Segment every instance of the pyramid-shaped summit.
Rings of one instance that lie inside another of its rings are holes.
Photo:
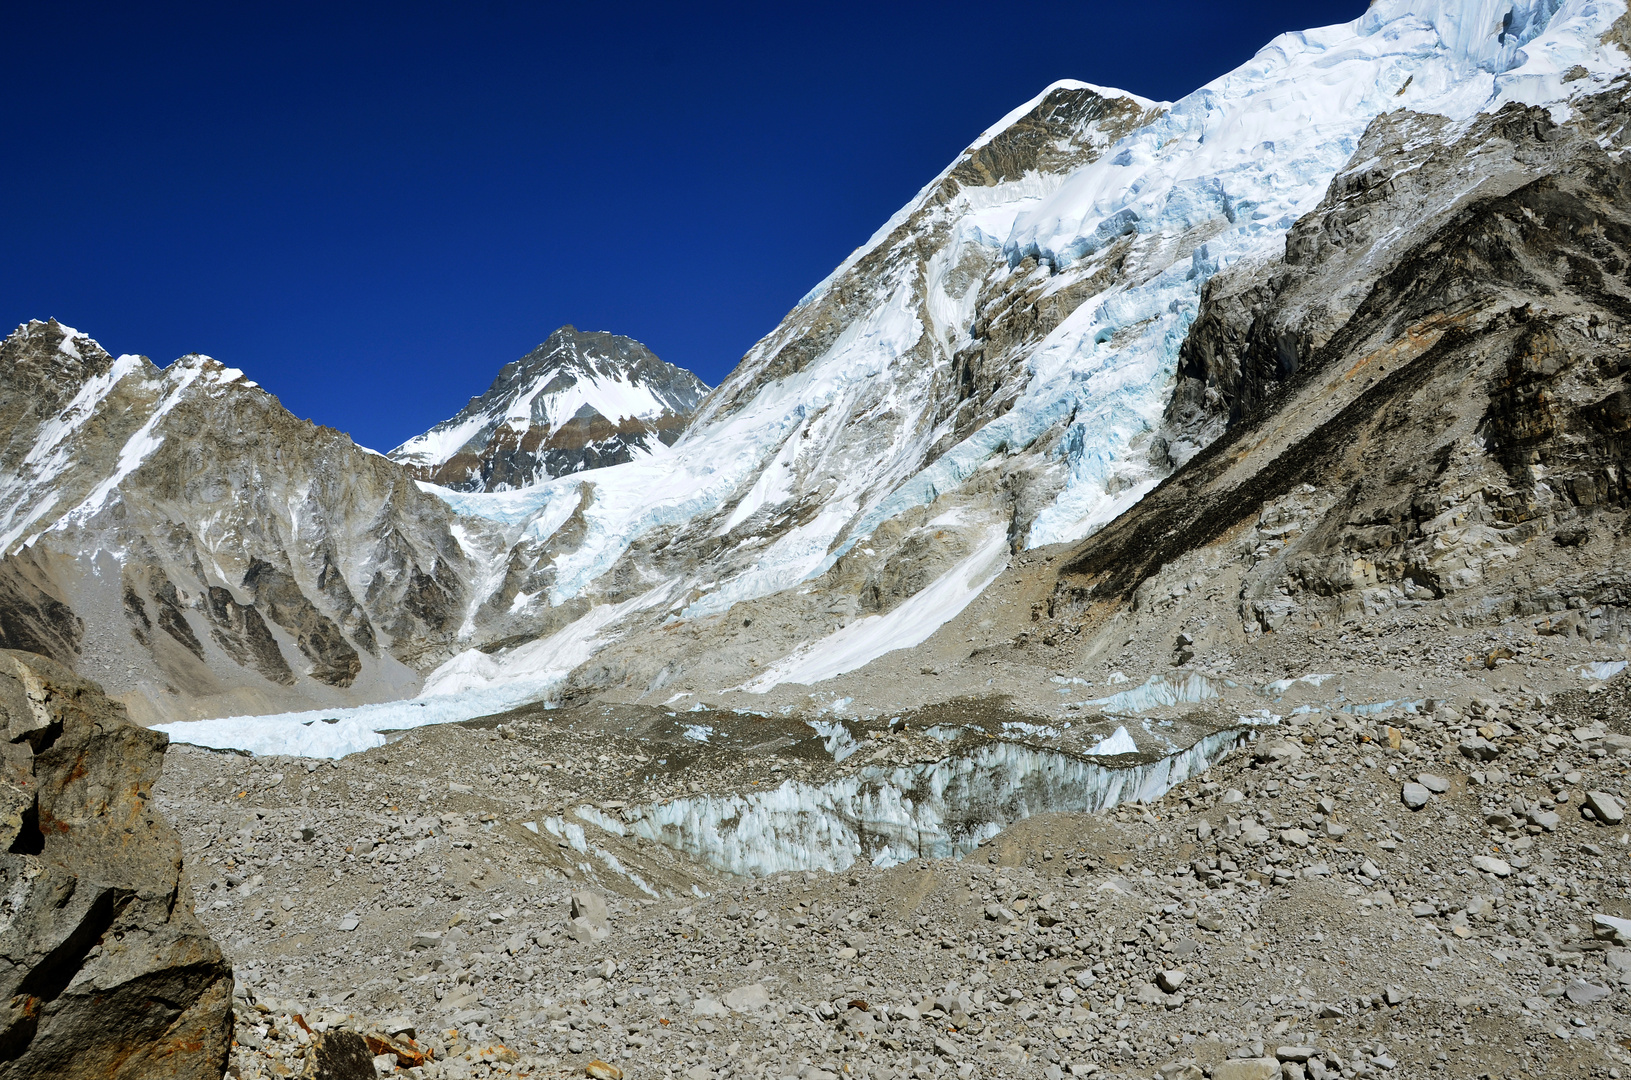
[[[488,390],[456,415],[396,448],[388,456],[408,467],[418,478],[460,491],[500,491],[524,487],[571,473],[630,461],[675,441],[709,388],[691,372],[662,361],[643,344],[631,338],[600,331],[583,332],[568,324],[553,332],[543,344],[501,370]]]

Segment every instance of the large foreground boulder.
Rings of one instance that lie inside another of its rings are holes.
[[[0,651],[0,969],[0,1078],[173,1078],[221,1080],[233,1036],[231,968],[181,892],[182,853],[178,837],[152,806],[151,789],[160,776],[167,736],[129,723],[122,706],[108,699],[99,687],[51,661],[29,653]]]

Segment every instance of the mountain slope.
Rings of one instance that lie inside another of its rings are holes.
[[[502,576],[474,619],[509,644],[461,656],[427,683],[429,692],[539,695],[564,692],[660,699],[764,683],[772,673],[802,670],[794,656],[867,619],[896,617],[919,628],[846,653],[854,668],[955,615],[1002,567],[985,553],[993,536],[1017,550],[1089,536],[1136,502],[1222,430],[1170,411],[1182,347],[1202,307],[1203,288],[1220,270],[1275,261],[1294,223],[1317,208],[1377,117],[1399,109],[1442,118],[1446,127],[1394,132],[1399,139],[1453,142],[1463,126],[1510,103],[1560,103],[1601,91],[1628,59],[1614,35],[1620,8],[1582,2],[1520,5],[1508,14],[1484,3],[1399,3],[1377,3],[1357,22],[1281,36],[1249,63],[1170,106],[1074,82],[1053,87],[980,138],[764,338],[708,399],[670,456],[543,485],[526,503],[456,499],[461,514],[512,519]],[[903,606],[936,584],[946,603]]]
[[[471,568],[453,533],[454,515],[385,458],[360,449],[341,433],[298,420],[239,372],[196,354],[160,370],[141,356],[112,357],[90,338],[53,321],[25,323],[0,344],[0,476],[0,624],[6,644],[44,653],[104,682],[141,719],[298,707],[340,706],[412,694],[420,683],[417,667],[435,664],[452,640]]]
[[[1029,614],[1042,621],[1050,598],[1022,610],[1007,589],[1029,549],[1088,541],[1053,607],[1112,608],[1183,549],[1130,525],[1221,459],[1212,447],[1280,395],[1365,304],[1368,284],[1445,225],[1471,186],[1527,176],[1586,133],[1612,156],[1620,134],[1607,121],[1626,63],[1623,6],[1576,0],[1510,5],[1383,0],[1353,23],[1278,37],[1247,64],[1171,105],[1073,81],[1054,85],[983,134],[753,348],[667,451],[510,490],[453,491],[443,486],[392,495],[424,515],[424,526],[390,542],[410,542],[446,581],[433,625],[406,632],[391,646],[427,674],[418,700],[363,706],[343,716],[290,715],[259,723],[256,746],[363,746],[383,728],[468,717],[528,702],[599,698],[681,705],[699,698],[788,707],[875,670],[889,671],[889,692],[944,697],[956,684],[915,673],[908,650],[940,656],[1009,639]],[[16,558],[17,633],[44,633],[56,600],[82,618],[51,562]],[[516,368],[467,419],[532,422],[533,387]],[[1529,143],[1480,127],[1535,106],[1568,138]],[[1365,201],[1418,182],[1430,186],[1383,231],[1364,232]],[[1093,537],[1128,537],[1126,580],[1100,584]],[[111,492],[135,490],[114,453],[89,475]],[[209,519],[201,504],[170,504],[164,520],[194,530]],[[233,577],[270,616],[275,597],[245,565]],[[243,531],[284,529],[277,509],[246,506]],[[1297,284],[1297,261],[1340,266],[1310,292]],[[1570,277],[1511,284],[1515,296],[1573,288]],[[350,667],[342,651],[304,676],[321,685]],[[403,468],[375,456],[376,483],[408,487]],[[224,721],[207,737],[231,743],[246,729]],[[1277,610],[1277,584],[1242,610]],[[1478,291],[1478,281],[1448,282],[1443,297]],[[358,528],[356,514],[333,518],[333,529]],[[1198,488],[1177,514],[1208,504]],[[1316,430],[1305,417],[1285,431]]]
[[[1631,638],[1631,574],[1624,561],[1625,458],[1631,403],[1631,178],[1624,121],[1631,80],[1622,78],[1602,93],[1576,99],[1564,125],[1546,109],[1509,106],[1447,139],[1443,120],[1403,112],[1376,121],[1352,167],[1337,178],[1322,205],[1293,229],[1282,260],[1213,282],[1206,315],[1191,334],[1174,412],[1203,423],[1209,410],[1225,430],[1221,438],[1121,519],[1075,549],[1064,563],[1053,607],[1061,618],[1120,606],[1165,607],[1175,630],[1207,606],[1178,583],[1238,561],[1232,628],[1212,613],[1205,639],[1300,633],[1319,625],[1429,619],[1455,625],[1522,620],[1525,631],[1619,644]]]
[[[602,332],[583,332],[564,325],[526,356],[502,369],[488,390],[451,418],[397,447],[388,456],[408,467],[415,477],[458,491],[501,491],[529,486],[550,478],[625,462],[672,444],[709,388],[691,373],[663,362],[636,340]]]

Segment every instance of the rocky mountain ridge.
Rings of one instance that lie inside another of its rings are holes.
[[[416,666],[453,637],[462,616],[462,598],[472,567],[452,532],[454,516],[443,501],[421,491],[398,466],[332,430],[298,420],[241,373],[204,356],[186,356],[162,371],[139,356],[112,357],[88,337],[53,321],[26,323],[0,344],[0,411],[7,439],[0,451],[0,582],[0,642],[46,655],[99,679],[142,720],[309,706],[342,705],[410,694],[419,686]]]

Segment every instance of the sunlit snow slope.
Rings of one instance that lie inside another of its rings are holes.
[[[442,493],[469,525],[469,555],[493,568],[464,621],[473,649],[428,679],[427,694],[456,692],[481,705],[551,696],[564,688],[675,702],[709,687],[769,687],[855,668],[895,645],[873,622],[923,596],[960,596],[993,529],[1019,548],[1075,540],[1107,523],[1200,449],[1195,438],[1162,428],[1180,345],[1199,308],[1202,286],[1224,266],[1279,254],[1291,223],[1315,206],[1377,115],[1402,108],[1463,121],[1514,100],[1555,109],[1627,65],[1609,30],[1626,12],[1621,2],[1381,2],[1353,23],[1279,36],[1245,65],[1171,105],[1071,81],[1056,84],[989,130],[807,296],[707,399],[670,453],[498,495]],[[959,604],[916,604],[948,618]],[[839,659],[811,660],[824,640]]]

